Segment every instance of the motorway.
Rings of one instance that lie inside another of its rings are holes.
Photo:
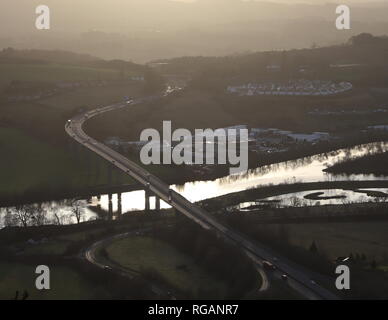
[[[202,208],[192,203],[173,190],[165,183],[158,178],[117,152],[87,135],[83,130],[83,124],[89,119],[98,115],[114,110],[118,110],[161,98],[163,96],[153,96],[151,97],[141,98],[98,108],[91,111],[86,111],[75,116],[66,122],[65,129],[68,135],[83,146],[99,155],[107,161],[130,176],[158,197],[168,203],[178,211],[194,221],[206,229],[215,231],[219,235],[236,245],[248,255],[257,266],[262,267],[264,261],[269,261],[277,268],[272,273],[274,277],[279,278],[283,275],[289,277],[287,281],[289,285],[307,299],[316,300],[336,300],[338,297],[318,284],[316,274],[302,267],[297,265],[274,252],[269,248],[253,242],[247,239],[245,235],[239,233],[221,224]]]

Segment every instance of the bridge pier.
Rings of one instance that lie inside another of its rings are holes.
[[[122,214],[122,194],[120,193],[118,193],[118,210],[117,215],[119,218]]]
[[[108,209],[109,207],[108,212],[108,220],[112,220],[113,214],[113,207],[112,198],[112,194],[109,194],[108,197],[109,200]]]
[[[155,209],[158,213],[160,210],[160,198],[157,196],[155,196]]]
[[[148,189],[150,188],[146,188],[145,191],[145,211],[150,211],[150,198],[153,197],[155,198],[155,206],[154,210],[157,212],[159,212],[161,207],[160,201],[161,201],[159,197],[156,195],[152,194],[152,192]]]
[[[150,197],[151,195],[149,190],[147,188],[145,191],[145,211],[147,211],[147,213],[150,209]]]

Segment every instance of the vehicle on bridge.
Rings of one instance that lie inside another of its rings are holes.
[[[263,264],[263,268],[266,270],[270,271],[274,271],[276,270],[276,266],[271,263],[271,262],[264,260],[262,264]]]

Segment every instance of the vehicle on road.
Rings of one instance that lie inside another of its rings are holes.
[[[281,277],[281,278],[283,281],[287,281],[288,280],[288,276],[285,274],[284,273]]]
[[[262,264],[263,264],[263,268],[266,270],[271,271],[275,271],[276,269],[276,268],[271,262],[264,260]]]

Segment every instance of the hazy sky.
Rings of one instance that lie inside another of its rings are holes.
[[[362,32],[369,32],[377,35],[388,34],[388,0],[375,1],[369,0],[281,0],[255,1],[223,0],[199,0],[193,3],[182,3],[186,0],[0,0],[0,47],[65,49],[74,51],[91,53],[103,57],[132,59],[140,61],[161,57],[168,57],[180,55],[211,55],[228,54],[253,50],[261,50],[305,47],[317,43],[323,45],[341,43],[353,35]],[[338,32],[335,28],[335,3],[353,3],[352,14],[353,23],[351,32]],[[35,27],[35,7],[45,3],[51,10],[51,31],[37,31]]]
[[[105,31],[114,31],[127,32],[127,28],[146,27],[152,28],[157,27],[165,27],[172,25],[196,23],[201,24],[204,20],[222,23],[228,21],[246,19],[276,19],[282,16],[287,16],[286,11],[291,9],[276,7],[272,7],[260,5],[241,5],[240,0],[199,0],[192,4],[184,4],[185,0],[58,0],[0,0],[0,34],[7,34],[12,35],[13,32],[27,32],[34,29],[35,7],[43,3],[49,6],[52,11],[52,26],[57,31],[84,31],[98,29]],[[388,0],[373,1],[372,0],[268,0],[259,2],[263,3],[283,2],[299,8],[300,3],[307,2],[313,5],[322,5],[326,3],[347,3],[351,2],[370,6],[374,3],[388,3]],[[326,11],[313,8],[300,8],[300,16],[320,16],[325,17]],[[378,21],[383,14],[388,19],[387,12],[381,11],[374,17]],[[298,18],[297,13],[290,13],[290,18]],[[244,1],[253,3],[256,1]],[[332,16],[332,8],[329,12]]]

